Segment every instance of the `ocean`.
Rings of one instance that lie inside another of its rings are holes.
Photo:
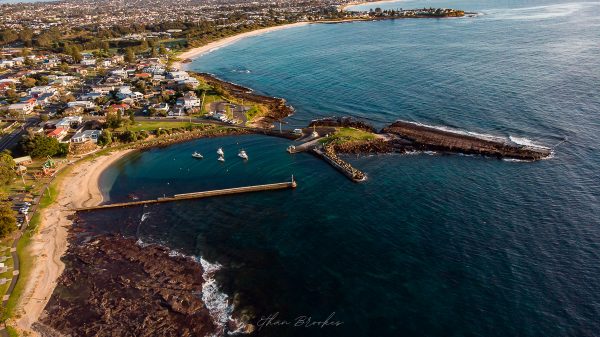
[[[204,263],[216,268],[211,305],[221,320],[233,310],[256,316],[257,336],[590,336],[600,332],[600,176],[597,169],[600,162],[600,23],[600,2],[496,1],[410,1],[380,4],[381,8],[448,7],[477,12],[478,16],[453,19],[420,19],[303,26],[252,37],[209,53],[191,63],[190,69],[209,72],[265,94],[283,97],[297,109],[285,127],[303,126],[314,117],[349,115],[366,120],[379,127],[400,119],[506,137],[555,147],[553,158],[532,163],[504,161],[476,156],[431,154],[350,156],[346,159],[368,174],[368,181],[356,185],[323,162],[308,154],[287,155],[288,140],[255,135],[197,140],[133,154],[117,162],[103,174],[101,184],[109,201],[127,200],[130,193],[145,198],[209,189],[286,181],[293,175],[299,183],[296,189],[164,204],[116,211],[91,212],[83,216],[100,231],[114,231],[164,245],[184,254],[202,257]],[[216,148],[224,148],[226,163],[217,163]],[[245,163],[235,156],[241,147],[251,158]],[[203,152],[205,160],[193,160],[192,151]],[[305,324],[308,320],[333,324]]]

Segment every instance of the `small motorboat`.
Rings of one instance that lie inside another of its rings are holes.
[[[246,152],[243,150],[241,150],[238,154],[239,157],[245,160],[248,160],[248,156]]]
[[[222,148],[218,148],[217,153],[219,156],[224,156],[224,152],[223,152]]]
[[[203,159],[203,155],[202,154],[195,151],[192,155],[193,158],[202,159]]]
[[[225,161],[225,158],[223,156],[219,156],[218,159],[218,161],[223,162]]]

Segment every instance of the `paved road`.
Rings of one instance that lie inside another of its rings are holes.
[[[20,140],[22,135],[26,133],[27,128],[33,126],[39,122],[39,120],[35,118],[30,118],[23,124],[8,135],[4,136],[0,139],[0,152],[6,149],[10,149],[16,146]]]

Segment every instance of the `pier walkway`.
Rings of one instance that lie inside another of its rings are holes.
[[[292,180],[288,182],[249,186],[223,189],[207,191],[178,194],[170,197],[162,197],[155,199],[139,201],[126,202],[78,208],[72,209],[75,211],[86,211],[104,209],[135,206],[158,203],[172,202],[174,201],[196,199],[211,197],[237,194],[262,191],[266,191],[288,189],[292,189],[298,186],[292,175]]]

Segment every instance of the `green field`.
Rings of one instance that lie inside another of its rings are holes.
[[[132,124],[118,128],[116,131],[124,131],[126,130],[135,131],[135,132],[144,130],[147,131],[152,131],[160,129],[184,128],[193,124],[189,122],[169,121],[137,121]]]
[[[335,142],[336,143],[341,143],[349,141],[367,141],[374,140],[376,136],[373,133],[353,128],[343,127],[345,128],[340,128],[332,135],[322,140],[323,143]]]

